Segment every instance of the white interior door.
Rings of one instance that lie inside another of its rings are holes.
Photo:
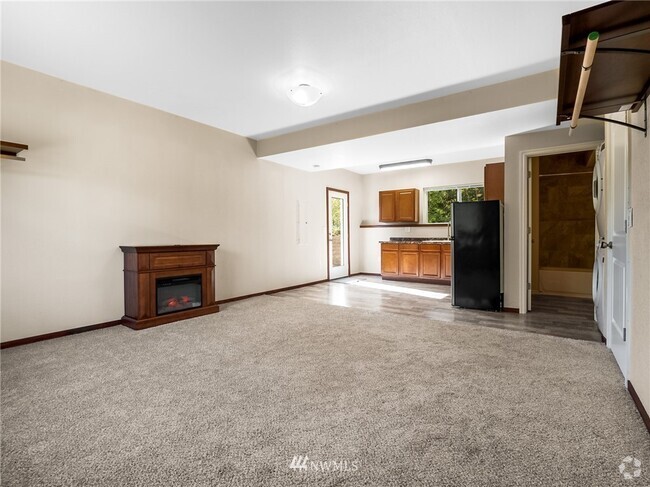
[[[616,359],[625,379],[627,379],[629,350],[628,304],[628,243],[627,238],[628,224],[627,219],[629,204],[629,129],[615,124],[606,123],[607,206],[608,214],[607,236],[604,243],[609,246],[607,250],[606,288],[607,300],[606,312],[608,328],[607,342]],[[613,117],[621,120],[620,114]]]
[[[336,279],[349,276],[350,270],[349,271],[348,238],[349,220],[348,193],[334,190],[328,188],[327,193],[328,219],[328,256],[329,266],[328,279]]]

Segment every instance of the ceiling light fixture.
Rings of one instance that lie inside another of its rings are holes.
[[[432,166],[432,159],[421,159],[419,160],[407,161],[403,162],[383,164],[379,164],[379,170],[383,172],[384,171],[390,171],[420,167]]]
[[[287,94],[292,102],[299,106],[305,107],[313,105],[322,97],[323,93],[319,88],[306,84],[300,84],[288,90]]]

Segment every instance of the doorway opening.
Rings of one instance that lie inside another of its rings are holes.
[[[520,223],[522,231],[519,236],[520,255],[519,266],[519,312],[524,314],[532,310],[533,286],[533,195],[533,159],[542,157],[585,152],[589,153],[598,151],[601,143],[588,142],[569,145],[530,150],[520,153],[520,163],[522,167],[520,183]],[[593,201],[590,195],[587,200],[590,205],[591,217],[594,221]],[[554,172],[547,170],[550,175],[564,174],[564,171]],[[591,236],[591,241],[594,246],[596,237],[594,232]],[[548,224],[549,228],[553,229],[552,219]],[[570,298],[558,295],[558,300]],[[578,297],[572,297],[569,299],[583,299]],[[575,172],[588,172],[583,169]],[[540,236],[536,234],[538,243]],[[591,246],[589,252],[593,254]],[[593,274],[593,260],[591,270]]]
[[[531,259],[530,267],[531,309],[535,308],[535,301],[544,302],[543,296],[551,296],[591,300],[596,241],[595,216],[592,194],[592,183],[596,154],[594,150],[536,156],[529,159],[530,171],[530,247]]]
[[[327,211],[327,238],[328,280],[337,279],[350,276],[350,267],[349,250],[350,246],[349,235],[349,192],[326,187]]]

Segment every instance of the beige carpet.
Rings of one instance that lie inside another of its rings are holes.
[[[454,486],[650,486],[650,438],[625,389],[610,352],[601,344],[465,325],[441,324],[429,320],[328,306],[298,299],[266,296],[229,305],[219,314],[137,332],[121,326],[2,351],[2,485],[156,486],[183,485],[287,486],[291,485]],[[631,460],[618,467],[627,456],[641,460],[640,471]],[[623,473],[634,475],[636,469],[640,476],[624,481]]]

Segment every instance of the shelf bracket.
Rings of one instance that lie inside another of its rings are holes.
[[[20,161],[24,161],[26,159],[17,155],[24,150],[28,150],[28,146],[24,144],[17,143],[5,141],[0,141],[0,158],[13,160]]]
[[[647,137],[648,133],[647,103],[647,98],[644,102],[644,126],[639,126],[616,120],[609,119],[602,117],[582,115],[580,118],[596,120],[619,125],[643,132],[645,137]]]
[[[638,49],[614,48],[598,48],[596,51],[597,54],[641,54],[650,55],[650,50]],[[581,55],[585,53],[585,49],[576,49],[572,50],[568,50],[561,52],[561,56],[572,55]]]

